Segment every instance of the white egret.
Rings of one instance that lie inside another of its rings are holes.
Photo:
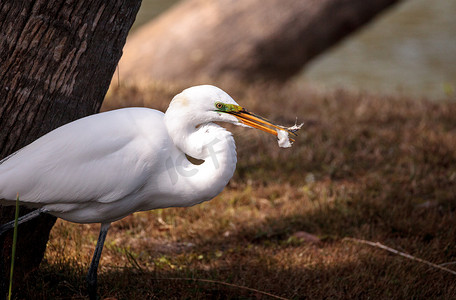
[[[87,277],[90,299],[96,299],[97,269],[105,238],[111,222],[121,219],[132,213],[160,208],[191,206],[211,199],[221,192],[234,173],[237,160],[234,140],[230,132],[213,122],[225,122],[256,128],[283,137],[283,131],[294,135],[294,130],[287,130],[247,111],[236,103],[229,95],[217,87],[206,85],[188,88],[173,98],[165,114],[156,110],[145,108],[127,108],[97,114],[80,119],[53,130],[0,162],[0,200],[1,205],[14,205],[18,193],[21,204],[36,210],[20,219],[20,224],[44,212],[75,223],[101,223],[101,230]],[[0,234],[14,226],[11,222],[0,226]],[[188,156],[204,161],[198,165],[190,162]]]

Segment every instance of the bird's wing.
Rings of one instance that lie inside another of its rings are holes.
[[[167,136],[164,132],[163,113],[148,109],[125,109],[91,116],[72,122],[53,131],[20,150],[14,155],[4,161],[0,166],[0,198],[13,200],[19,192],[20,201],[39,204],[60,203],[81,203],[89,201],[106,202],[115,201],[133,193],[144,185],[153,172],[154,166],[159,159],[150,153],[157,154]],[[150,135],[156,136],[151,140]]]

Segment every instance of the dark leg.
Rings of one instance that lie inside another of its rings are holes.
[[[108,230],[110,226],[110,223],[105,223],[101,225],[100,232],[97,243],[87,276],[88,292],[90,300],[97,300],[97,271],[103,247]]]
[[[41,215],[42,214],[47,212],[45,209],[41,208],[33,211],[19,218],[18,219],[18,225],[31,220]],[[0,226],[0,235],[2,235],[7,231],[14,228],[14,224],[15,222],[14,220]]]

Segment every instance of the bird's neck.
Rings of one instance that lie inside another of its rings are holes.
[[[174,168],[173,175],[175,180],[177,189],[181,187],[187,189],[184,194],[188,195],[189,206],[195,204],[211,199],[221,192],[233,175],[235,170],[237,160],[235,143],[231,133],[224,129],[224,128],[213,123],[208,123],[194,127],[165,121],[169,134],[175,145],[181,152],[174,162]],[[205,161],[198,165],[190,162],[185,155]]]

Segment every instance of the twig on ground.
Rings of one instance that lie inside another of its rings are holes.
[[[195,281],[209,283],[219,284],[237,288],[242,289],[243,289],[258,293],[274,298],[284,300],[289,300],[289,299],[275,295],[262,291],[256,289],[243,286],[241,286],[229,283],[220,281],[206,279],[190,278],[155,278],[158,280],[176,280],[191,281]]]
[[[428,261],[411,255],[397,250],[384,245],[378,242],[373,242],[365,240],[347,237],[347,238],[342,239],[344,240],[365,244],[375,247],[380,248],[395,254],[402,256],[411,260],[417,261],[425,264],[434,268],[436,268],[450,273],[454,275],[456,275],[456,271],[447,268],[442,266],[443,265],[438,265]]]

